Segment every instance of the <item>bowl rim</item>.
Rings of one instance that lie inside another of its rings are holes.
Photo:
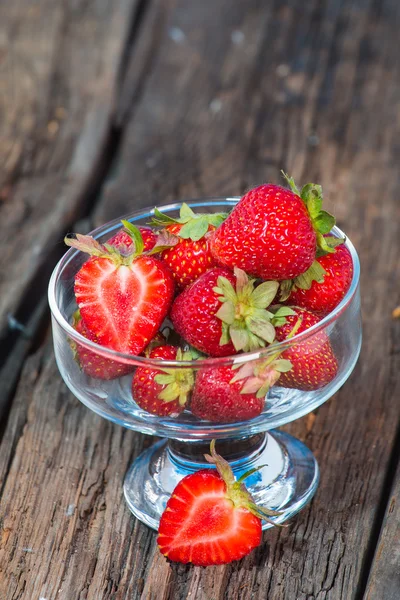
[[[350,304],[358,288],[360,276],[360,261],[356,250],[351,241],[342,230],[335,226],[331,231],[338,236],[345,238],[345,244],[351,254],[353,265],[353,276],[349,289],[344,297],[334,310],[324,317],[316,324],[288,340],[273,343],[265,347],[250,352],[220,357],[209,357],[188,361],[165,360],[133,355],[119,352],[98,344],[86,338],[76,331],[63,316],[56,300],[56,293],[59,277],[67,266],[81,252],[73,248],[68,249],[56,265],[49,280],[48,293],[49,306],[53,317],[69,338],[88,349],[106,358],[134,366],[146,366],[154,368],[179,368],[190,367],[195,369],[239,365],[263,358],[267,358],[276,353],[280,353],[297,343],[304,341],[325,329],[337,320]],[[165,211],[178,210],[183,202],[194,208],[206,207],[213,203],[224,203],[234,206],[240,200],[240,196],[230,196],[228,197],[214,197],[180,201],[163,205],[142,208],[112,220],[94,229],[87,234],[96,238],[109,233],[115,233],[116,228],[121,226],[121,219],[133,221],[154,215],[155,208]]]

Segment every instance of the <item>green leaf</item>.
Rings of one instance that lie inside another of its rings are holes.
[[[319,214],[321,210],[323,201],[322,186],[310,183],[302,187],[301,193],[301,197],[305,203],[309,212],[311,219],[315,219]]]
[[[251,295],[251,303],[254,307],[259,308],[265,308],[269,306],[275,297],[279,287],[279,283],[275,281],[268,281],[261,284],[255,288]]]
[[[275,329],[271,322],[252,318],[248,319],[248,326],[251,332],[263,340],[269,343],[273,342],[275,338]]]
[[[236,351],[247,349],[249,337],[247,330],[242,327],[236,327],[233,325],[229,327],[229,334]]]
[[[335,224],[335,220],[334,216],[327,212],[328,211],[321,210],[317,216],[312,220],[319,233],[323,234],[327,234],[331,231]]]
[[[135,255],[141,255],[143,251],[144,245],[143,239],[139,229],[133,224],[126,220],[122,220],[122,225],[123,223],[124,228],[127,232],[132,238],[134,242],[135,246]]]
[[[207,233],[208,229],[208,222],[206,216],[192,220],[188,221],[185,225],[183,225],[179,232],[179,237],[186,239],[190,239],[194,241],[198,241]]]
[[[150,223],[150,224],[158,226],[165,226],[178,223],[178,221],[169,216],[164,214],[156,208],[154,208],[154,215]]]
[[[318,283],[323,283],[326,272],[320,263],[316,259],[306,272],[302,274],[295,278],[294,282],[296,286],[301,289],[309,290],[314,280]]]
[[[165,374],[161,373],[156,375],[155,375],[154,379],[156,383],[160,384],[161,385],[167,385],[174,382],[175,378],[173,374]]]
[[[318,250],[321,250],[324,254],[333,253],[335,252],[335,248],[330,247],[326,241],[324,236],[321,233],[317,232],[317,242]]]
[[[64,239],[66,245],[74,248],[79,250],[92,256],[107,256],[107,252],[106,248],[91,236],[84,235],[80,234],[75,234],[77,239],[66,236]]]
[[[293,280],[289,279],[291,280],[285,280],[281,281],[280,286],[279,300],[282,302],[286,301],[289,297],[291,293],[293,286]]]
[[[260,388],[262,386],[263,382],[260,378],[252,377],[245,381],[240,392],[240,394],[253,394],[257,392]]]
[[[229,332],[229,327],[227,323],[222,322],[222,333],[219,342],[220,345],[224,345],[228,344],[231,340],[231,338]]]
[[[246,288],[250,283],[250,288],[248,289],[252,290],[253,288],[252,282],[255,280],[249,279],[249,278],[247,274],[241,269],[237,267],[234,267],[234,274],[236,278],[236,290],[237,294],[244,294],[246,291],[245,287]]]
[[[279,359],[275,361],[274,360],[273,366],[275,370],[281,373],[284,373],[290,371],[293,367],[292,363],[288,360],[284,359]]]
[[[162,390],[158,397],[163,400],[167,402],[173,401],[174,400],[178,398],[180,394],[180,390],[179,386],[177,382],[175,382],[170,384],[163,390]]]
[[[219,309],[215,314],[215,316],[224,322],[230,325],[234,323],[235,317],[235,308],[232,302],[228,300],[228,301],[224,302]]]
[[[346,242],[346,238],[340,238],[333,236],[324,236],[324,242],[332,251],[332,249],[336,250],[336,247]],[[317,258],[326,255],[328,252],[319,248],[317,250]]]
[[[222,276],[219,276],[217,280],[218,287],[220,288],[225,299],[225,300],[229,300],[234,304],[236,304],[237,298],[237,296],[235,290],[232,285],[228,279]]]
[[[213,226],[217,228],[221,225],[223,221],[227,218],[229,213],[217,213],[213,214],[209,214],[207,215],[208,223]]]
[[[157,236],[156,240],[155,245],[151,250],[146,252],[147,255],[151,255],[159,253],[171,248],[179,243],[179,239],[176,235],[172,234],[165,229],[162,229]]]
[[[180,215],[179,222],[181,223],[185,223],[189,221],[189,220],[196,219],[196,215],[193,211],[186,203],[182,203],[180,210]]]
[[[296,315],[296,312],[291,308],[287,306],[280,306],[276,312],[274,313],[274,317],[283,317]]]
[[[281,169],[281,173],[288,184],[293,193],[294,193],[299,196],[300,196],[300,193],[294,181],[294,179],[287,174],[282,170]]]
[[[272,322],[275,327],[279,327],[285,324],[286,322],[286,318],[284,317],[274,317],[272,320]]]

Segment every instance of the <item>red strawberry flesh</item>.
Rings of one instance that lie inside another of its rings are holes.
[[[130,373],[134,370],[133,366],[111,359],[107,358],[76,342],[72,342],[74,348],[76,352],[76,356],[83,371],[89,376],[97,379],[110,380],[124,376]],[[86,338],[97,343],[97,339],[89,331],[84,324],[80,317],[74,326],[76,331]]]
[[[223,564],[240,559],[261,543],[261,520],[245,508],[237,507],[227,495],[227,485],[217,472],[210,469],[204,469],[186,477],[177,485],[160,520],[158,542],[161,552],[171,560],[203,566]]]
[[[91,257],[82,267],[75,277],[75,296],[85,325],[96,337],[99,344],[120,352],[138,355],[154,336],[166,315],[173,295],[173,280],[168,268],[160,261],[152,257],[140,256],[129,265],[116,265],[113,260],[103,257]]]

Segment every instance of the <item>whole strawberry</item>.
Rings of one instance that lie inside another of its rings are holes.
[[[210,268],[216,264],[211,254],[209,246],[209,233],[215,230],[223,221],[226,215],[221,213],[211,214],[195,214],[187,204],[183,203],[180,210],[180,217],[174,220],[156,209],[152,224],[165,227],[168,232],[178,237],[179,242],[174,246],[165,250],[161,255],[170,268],[176,281],[177,290],[182,290]]]
[[[84,373],[90,377],[105,380],[110,380],[125,376],[133,371],[134,367],[119,361],[110,359],[95,352],[72,340],[70,344],[74,352],[77,361]],[[83,322],[78,309],[74,314],[73,319],[73,328],[84,337],[94,342],[98,343],[96,336],[92,335]]]
[[[199,418],[215,422],[234,422],[251,419],[259,415],[263,410],[265,397],[268,391],[280,378],[283,374],[291,370],[292,366],[291,362],[281,357],[280,352],[255,361],[248,361],[238,368],[229,366],[208,368],[199,370],[192,396],[191,407],[192,413]],[[278,318],[281,313],[277,312]]]
[[[346,294],[350,286],[353,276],[353,264],[350,252],[344,244],[340,244],[336,248],[334,253],[326,254],[317,258],[316,261],[320,266],[322,270],[318,279],[315,277],[310,280],[302,276],[292,282],[289,288],[289,296],[284,290],[280,300],[287,300],[288,303],[307,309],[322,317],[327,315],[339,304]]]
[[[143,242],[140,232],[132,225],[127,222],[123,222],[135,239],[135,243],[130,254],[122,254],[114,247],[108,244],[101,244],[91,237],[77,234],[76,239],[66,238],[66,244],[89,254],[91,258],[85,262],[76,275],[74,288],[76,299],[85,327],[100,345],[121,352],[136,355],[140,354],[154,336],[168,313],[174,293],[173,277],[165,263],[154,257],[143,253]]]
[[[254,471],[245,473],[237,482],[228,463],[215,452],[215,441],[211,445],[211,456],[205,455],[208,462],[215,465],[216,469],[202,469],[183,478],[175,488],[161,517],[158,533],[157,543],[162,554],[172,561],[203,566],[225,564],[243,558],[261,543],[262,519],[270,521],[270,517],[280,515],[275,511],[258,507],[242,481]]]
[[[134,244],[134,239],[129,233],[127,229],[123,228],[113,236],[107,240],[107,244],[115,247],[123,254],[129,254]],[[138,228],[142,237],[143,243],[143,253],[152,250],[157,244],[157,234],[150,227],[140,226]]]
[[[209,270],[184,290],[174,301],[170,315],[175,329],[186,341],[199,351],[212,356],[228,356],[242,350],[249,351],[262,347],[274,340],[275,330],[270,321],[274,314],[266,310],[276,294],[279,284],[275,282],[264,282],[255,288],[255,280],[249,279],[245,273],[239,269],[235,269],[234,273],[227,269],[217,267]]]
[[[136,403],[143,409],[150,413],[160,416],[167,416],[174,417],[179,415],[185,408],[190,393],[194,385],[194,374],[191,368],[154,368],[145,366],[137,368],[132,381],[132,396]],[[193,357],[191,352],[183,352],[178,348],[170,345],[158,346],[149,353],[149,359],[177,360],[191,361]]]
[[[224,367],[201,369],[197,374],[190,407],[192,414],[201,419],[216,422],[236,422],[250,419],[259,415],[264,407],[264,397],[257,397],[255,393],[243,393],[244,380],[232,381],[237,373],[229,366]]]
[[[335,223],[334,217],[322,209],[322,191],[320,186],[309,184],[303,187],[300,194],[292,179],[286,177],[292,187],[292,191],[273,184],[264,184],[251,190],[243,196],[227,218],[210,237],[211,252],[218,264],[231,268],[235,266],[241,268],[251,276],[268,280],[281,280],[292,279],[307,271],[315,260],[317,246],[323,247],[327,252],[332,251],[322,235],[331,230]]]
[[[338,370],[338,363],[325,330],[312,335],[305,340],[295,343],[282,353],[282,358],[288,360],[292,365],[291,369],[281,374],[278,385],[285,387],[308,391],[316,390],[328,384],[336,377]],[[295,314],[286,316],[284,324],[275,324],[277,341],[283,341],[291,338],[295,335],[303,332],[320,322],[320,318],[312,313],[304,309],[293,307]]]

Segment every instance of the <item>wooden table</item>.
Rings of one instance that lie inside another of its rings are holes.
[[[0,391],[1,448],[0,453],[0,600],[168,600],[400,600],[400,472],[399,467],[400,321],[391,320],[392,309],[400,302],[399,257],[400,68],[398,38],[400,5],[397,0],[310,1],[214,0],[0,0]],[[301,182],[312,180],[323,183],[327,204],[356,245],[361,255],[364,343],[358,366],[342,390],[319,410],[284,428],[304,440],[317,456],[323,477],[316,498],[285,530],[265,532],[262,547],[237,564],[207,569],[168,564],[155,547],[155,534],[130,514],[122,496],[122,479],[129,464],[152,439],[111,424],[91,413],[70,394],[61,379],[53,358],[46,295],[48,276],[64,249],[64,233],[89,228],[139,207],[187,198],[239,193],[264,180],[279,182],[282,168]]]

